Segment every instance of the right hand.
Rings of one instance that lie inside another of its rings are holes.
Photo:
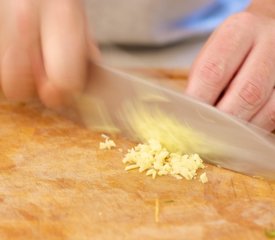
[[[4,94],[8,99],[18,101],[27,101],[38,96],[46,106],[54,108],[64,105],[74,93],[81,90],[84,86],[87,73],[87,67],[90,55],[97,56],[97,48],[90,40],[86,21],[84,8],[81,0],[1,0],[0,6],[0,85]]]
[[[258,9],[251,8],[246,11],[232,16],[225,21],[211,36],[196,60],[193,65],[186,93],[204,102],[215,106],[220,110],[256,125],[266,130],[271,131],[275,129],[275,58],[274,44],[275,36],[275,17],[263,13],[259,13]],[[274,1],[269,8],[275,7]]]

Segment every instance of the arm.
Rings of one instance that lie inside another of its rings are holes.
[[[247,10],[232,16],[225,21],[212,35],[193,64],[189,81],[186,93],[207,103],[214,105],[220,110],[236,116],[240,118],[251,122],[267,130],[271,131],[275,129],[275,93],[274,89],[275,83],[275,50],[274,46],[275,40],[275,1],[269,0],[255,0]]]

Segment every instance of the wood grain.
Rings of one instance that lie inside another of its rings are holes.
[[[36,103],[24,105],[12,104],[0,97],[0,239],[70,239],[74,240],[97,239],[179,239],[198,240],[215,239],[219,240],[240,239],[266,239],[265,230],[275,227],[275,183],[249,177],[234,172],[209,165],[206,170],[209,178],[209,183],[203,185],[197,180],[193,181],[177,180],[171,177],[161,177],[154,180],[135,171],[126,173],[122,163],[123,153],[119,152],[118,148],[122,148],[124,152],[134,144],[119,136],[113,138],[119,147],[109,151],[99,150],[98,146],[101,139],[100,133],[94,133],[58,116]],[[155,204],[157,198],[159,202],[159,222],[155,223]],[[185,76],[181,81],[173,79],[182,87]],[[158,78],[168,78],[159,72]],[[145,74],[152,76],[147,72],[141,71]]]

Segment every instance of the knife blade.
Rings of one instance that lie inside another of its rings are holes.
[[[134,114],[139,115],[138,108],[142,111],[146,110],[154,120],[157,126],[161,121],[159,113],[168,118],[172,118],[175,124],[180,124],[191,131],[194,135],[200,139],[200,144],[193,146],[192,151],[200,154],[203,159],[210,163],[239,172],[254,176],[275,180],[275,136],[269,133],[252,125],[227,114],[221,112],[214,107],[198,101],[187,96],[177,90],[162,84],[153,81],[149,81],[112,68],[91,63],[90,72],[92,73],[87,85],[85,92],[80,95],[76,98],[76,107],[85,125],[96,130],[105,131],[121,132],[131,138],[136,139],[135,125],[133,126],[133,118],[129,118],[129,113],[134,110]],[[182,139],[178,139],[177,144],[183,144]],[[159,128],[166,130],[164,125]],[[177,138],[177,134],[171,137]]]

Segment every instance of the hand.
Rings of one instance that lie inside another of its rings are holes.
[[[271,131],[275,129],[275,49],[274,45],[275,41],[275,20],[271,17],[267,17],[260,15],[248,11],[234,15],[225,21],[211,36],[194,63],[192,67],[190,78],[187,88],[186,93],[209,104],[214,105],[220,110],[236,116],[242,119],[246,120],[267,130]]]
[[[7,98],[18,101],[27,101],[39,95],[42,102],[49,107],[58,107],[64,104],[70,97],[74,93],[81,90],[85,82],[88,58],[91,51],[96,55],[96,48],[94,44],[90,42],[83,6],[81,0],[2,0],[0,4],[0,83],[3,92]]]

